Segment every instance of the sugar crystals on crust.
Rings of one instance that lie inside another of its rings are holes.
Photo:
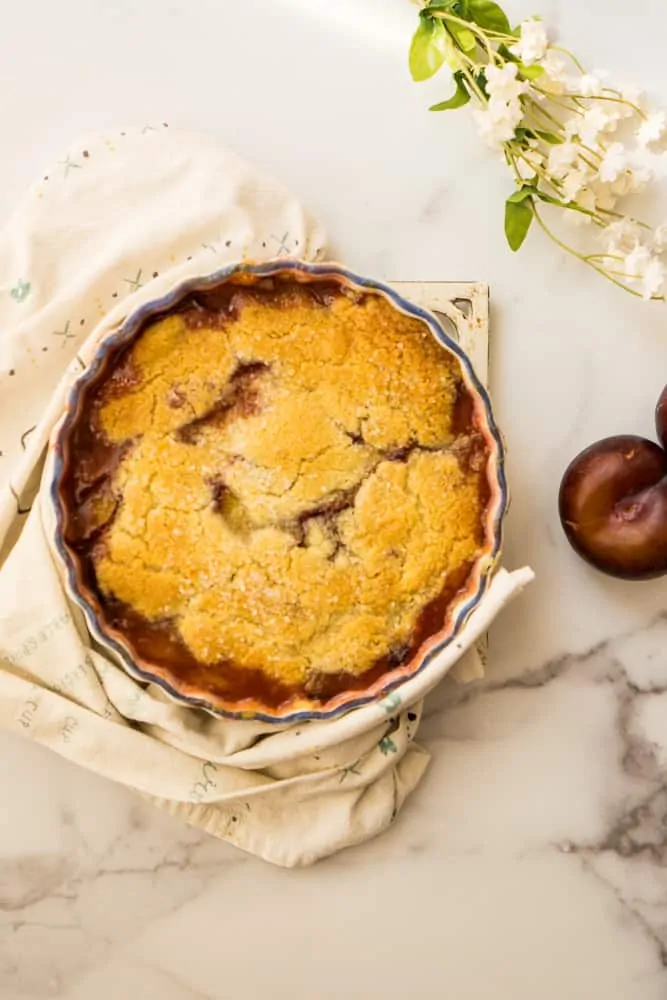
[[[252,694],[258,678],[265,678],[276,701],[289,692],[333,693],[375,670],[400,663],[422,638],[427,614],[437,607],[440,618],[484,546],[488,452],[455,357],[440,346],[424,324],[399,312],[379,295],[352,296],[335,287],[278,281],[263,287],[230,286],[225,294],[196,295],[179,310],[147,325],[90,394],[72,452],[70,542],[77,547],[102,605],[122,623],[132,621],[132,637],[147,632],[141,655],[147,656],[161,631],[186,652],[212,690],[240,697]]]

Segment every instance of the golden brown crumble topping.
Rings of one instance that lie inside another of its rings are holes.
[[[443,625],[446,606],[465,579],[484,542],[483,512],[488,499],[485,443],[475,429],[472,408],[456,358],[438,345],[424,324],[400,313],[377,294],[353,297],[328,284],[301,285],[288,280],[195,294],[176,312],[149,323],[90,392],[71,443],[71,471],[64,489],[70,509],[68,536],[107,615],[146,659],[164,663],[215,692],[237,698],[255,694],[274,704],[296,691],[330,695],[406,659],[420,640]]]

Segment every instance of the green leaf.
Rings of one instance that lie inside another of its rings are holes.
[[[519,62],[517,66],[518,72],[524,79],[529,81],[536,80],[543,75],[545,71],[542,66],[534,65],[529,66]]]
[[[424,9],[427,12],[436,11],[446,13],[450,13],[456,16],[469,20],[468,11],[469,0],[431,0]]]
[[[452,36],[449,32],[446,32],[445,51],[445,61],[448,67],[455,73],[459,71],[461,66],[460,52],[455,43]]]
[[[532,200],[526,199],[521,204],[510,198],[506,201],[505,212],[505,233],[510,248],[515,252],[520,249],[527,235],[533,219],[533,214]]]
[[[567,202],[549,195],[541,191],[536,191],[535,193],[538,198],[542,201],[559,207],[568,209],[573,208],[580,211],[581,209],[572,201]]]
[[[499,5],[491,0],[468,0],[469,17],[481,28],[492,31],[509,34],[510,30],[510,25],[507,17]]]
[[[507,46],[504,43],[498,46],[498,52],[506,62],[510,62],[519,63],[519,59],[513,54]]]
[[[477,42],[474,33],[469,29],[456,23],[448,22],[447,29],[454,39],[461,50],[465,53],[472,53],[476,47]]]
[[[483,70],[477,74],[475,78],[477,85],[487,99],[491,96],[488,93],[486,76]]]
[[[544,142],[550,145],[563,144],[564,138],[558,134],[534,128],[529,128],[520,126],[515,129],[515,139],[520,142],[535,139],[540,139]]]
[[[440,68],[445,60],[446,52],[447,32],[440,21],[434,21],[426,16],[421,12],[419,24],[411,43],[409,55],[409,67],[413,79],[418,82],[426,80],[433,76]]]
[[[546,143],[552,145],[562,144],[564,141],[563,137],[557,135],[557,134],[546,131],[539,130],[535,130],[535,135],[541,139]]]
[[[537,192],[534,184],[526,184],[511,195],[507,200],[507,204],[522,204],[528,199],[533,197]]]
[[[545,193],[540,191],[535,191],[536,195],[541,201],[561,207],[567,207],[567,203],[562,200],[549,195]]]
[[[451,11],[456,7],[460,0],[430,0],[430,2],[426,4],[426,10],[432,10]]]
[[[469,0],[432,0],[432,2],[427,4],[422,12],[428,15],[432,12],[448,13],[463,19],[469,20],[468,13],[468,4]]]
[[[430,111],[440,111],[456,109],[465,105],[471,100],[470,95],[463,83],[463,74],[459,72],[454,74],[454,80],[456,84],[456,90],[453,96],[447,100],[436,104],[430,107]]]

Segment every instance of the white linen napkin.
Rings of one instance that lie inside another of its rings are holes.
[[[496,613],[533,577],[531,571],[498,572],[484,600],[459,637],[419,675],[377,704],[364,707],[331,722],[281,726],[225,720],[171,702],[158,687],[140,685],[94,647],[79,611],[69,602],[52,549],[53,521],[44,469],[45,444],[62,410],[69,387],[100,338],[116,328],[139,303],[156,298],[187,277],[212,272],[231,261],[290,255],[312,260],[325,255],[324,232],[287,190],[221,147],[214,137],[150,126],[81,139],[30,190],[0,238],[0,725],[48,746],[66,758],[132,788],[171,813],[273,863],[285,866],[306,864],[377,834],[389,825],[426,770],[429,756],[414,743],[423,697],[487,628]]]

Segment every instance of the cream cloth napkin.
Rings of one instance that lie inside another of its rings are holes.
[[[213,272],[231,260],[289,255],[312,259],[324,254],[324,232],[287,190],[225,150],[213,137],[173,131],[165,125],[84,138],[53,166],[22,202],[0,240],[0,725],[47,745],[64,757],[130,787],[173,814],[275,864],[290,866],[309,863],[385,830],[424,773],[429,757],[412,741],[420,719],[421,700],[485,630],[502,606],[532,578],[530,570],[498,573],[484,601],[457,640],[421,674],[382,701],[330,722],[280,726],[217,719],[204,712],[175,705],[159,688],[138,684],[94,646],[79,611],[70,603],[52,553],[53,522],[44,463],[45,447],[71,384],[100,338],[118,326],[139,303],[159,296],[188,275]]]

